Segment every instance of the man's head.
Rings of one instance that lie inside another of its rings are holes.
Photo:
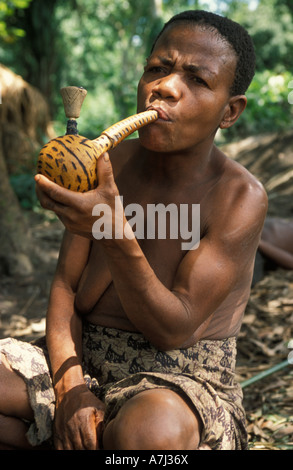
[[[195,151],[202,154],[208,153],[218,129],[227,129],[235,123],[246,107],[247,100],[244,93],[252,78],[254,67],[248,67],[243,57],[249,46],[237,46],[237,50],[242,50],[241,60],[232,43],[232,36],[237,43],[238,26],[232,28],[231,23],[225,19],[226,28],[223,27],[221,17],[209,13],[194,11],[181,14],[173,18],[167,23],[158,37],[146,62],[145,69],[138,86],[138,112],[153,108],[159,112],[159,120],[139,132],[141,144],[150,150],[165,152],[186,151],[193,153]],[[217,18],[218,23],[222,25],[220,32],[211,19],[209,23],[201,18]],[[245,33],[241,30],[244,37],[250,37]]]
[[[236,55],[237,61],[234,80],[231,90],[231,96],[244,94],[252,81],[255,71],[255,54],[252,40],[246,30],[239,24],[227,18],[210,12],[199,10],[189,10],[174,16],[166,23],[153,44],[152,50],[153,50],[159,38],[168,27],[176,22],[181,22],[189,24],[193,24],[203,30],[208,30],[216,32],[222,40],[226,41],[232,48]]]

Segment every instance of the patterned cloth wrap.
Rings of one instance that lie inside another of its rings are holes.
[[[167,351],[159,351],[141,334],[85,323],[83,329],[83,366],[85,382],[90,390],[106,404],[105,425],[111,420],[126,401],[141,391],[157,388],[166,388],[175,391],[197,410],[202,420],[203,426],[201,441],[215,450],[247,450],[247,438],[245,414],[242,405],[242,391],[240,385],[235,382],[234,376],[236,357],[236,338],[232,337],[224,340],[200,340],[192,347]],[[45,338],[38,340],[36,345],[11,338],[0,340],[0,353],[4,354],[13,369],[22,376],[26,383],[30,401],[35,417],[29,428],[27,438],[32,445],[52,442],[52,426],[54,418],[55,398],[50,373],[50,368]]]

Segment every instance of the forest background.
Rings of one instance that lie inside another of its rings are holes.
[[[80,121],[80,132],[89,137],[96,137],[101,130],[117,120],[128,116],[136,111],[136,86],[153,41],[165,21],[175,14],[186,9],[202,8],[225,15],[245,26],[253,38],[257,54],[257,73],[248,93],[248,106],[239,123],[226,134],[225,139],[239,138],[256,133],[279,130],[291,125],[293,109],[288,102],[289,87],[293,76],[293,2],[289,0],[222,0],[218,1],[192,0],[97,0],[0,0],[0,61],[41,91],[50,105],[51,116],[58,130],[63,132],[64,116],[58,89],[69,84],[86,87],[90,96],[85,102]]]
[[[71,85],[82,86],[89,91],[79,121],[79,133],[89,138],[95,138],[106,128],[115,122],[136,112],[136,87],[143,70],[144,63],[154,39],[164,23],[174,14],[187,9],[201,8],[225,15],[245,26],[253,38],[257,54],[257,72],[247,94],[248,104],[246,111],[232,128],[217,136],[219,142],[229,142],[262,133],[283,130],[291,126],[293,114],[293,107],[290,103],[290,89],[293,85],[293,2],[288,0],[144,0],[41,0],[0,0],[0,62],[40,91],[49,105],[49,111],[55,134],[63,135],[65,131],[65,117],[59,91],[61,87]],[[24,175],[26,169],[19,166],[10,177],[10,182],[19,195],[26,192],[30,175]],[[23,194],[23,204],[36,203],[33,194]],[[49,136],[40,134],[44,129],[37,129],[39,140],[45,143]],[[36,159],[38,148],[32,158]]]
[[[66,123],[60,91],[61,87],[71,85],[82,86],[88,91],[78,123],[79,134],[95,139],[106,127],[136,112],[136,87],[154,39],[165,22],[175,14],[188,9],[203,9],[227,16],[243,25],[252,37],[256,48],[257,72],[247,93],[248,107],[238,121],[231,129],[217,135],[217,142],[228,149],[231,157],[236,157],[263,182],[269,196],[269,214],[293,218],[293,156],[292,133],[293,103],[293,0],[34,0],[0,0],[0,291],[0,337],[10,335],[31,340],[43,332],[49,290],[56,263],[62,232],[61,222],[48,212],[42,210],[36,198],[34,182],[35,166],[39,150],[51,137],[64,134]],[[287,344],[292,335],[293,315],[293,272],[277,270],[254,288],[249,302],[239,343],[240,349],[239,375],[244,379],[283,360],[288,353]],[[292,367],[281,378],[274,376],[273,382],[254,386],[246,394],[250,438],[254,448],[293,448],[293,372]]]

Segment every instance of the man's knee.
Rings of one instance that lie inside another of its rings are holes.
[[[200,425],[199,420],[186,402],[181,397],[171,390],[165,389],[155,389],[142,392],[136,395],[127,402],[120,410],[115,419],[110,422],[107,427],[104,434],[104,445],[106,449],[133,450],[165,450],[196,449],[199,443]]]
[[[28,395],[26,385],[22,377],[13,370],[3,353],[0,353],[0,412],[7,416],[13,416],[30,420],[33,418],[33,413],[29,403]]]

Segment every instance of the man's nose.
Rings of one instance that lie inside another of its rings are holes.
[[[180,78],[175,74],[171,74],[159,79],[152,91],[154,96],[158,96],[163,99],[176,102],[180,99],[182,92],[182,86],[180,82]]]

